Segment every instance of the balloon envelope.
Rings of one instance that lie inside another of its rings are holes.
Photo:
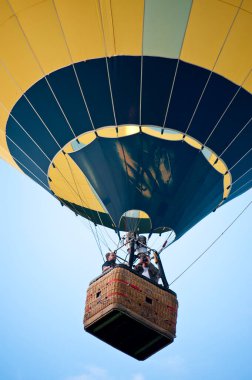
[[[252,183],[251,72],[252,52],[251,43],[252,27],[250,2],[244,2],[241,7],[217,0],[201,1],[124,0],[100,1],[86,0],[42,2],[24,0],[20,2],[3,0],[0,4],[0,98],[1,120],[0,153],[3,158],[36,181],[74,211],[92,221],[115,229],[159,232],[169,229],[173,230],[178,238],[213,210],[249,189]]]

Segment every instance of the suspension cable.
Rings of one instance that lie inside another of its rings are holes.
[[[173,78],[171,89],[169,96],[169,98],[167,104],[165,115],[162,128],[161,130],[161,134],[163,134],[164,131],[167,118],[170,107],[171,100],[173,93],[175,83],[177,76],[178,69],[182,50],[185,38],[185,36],[189,21],[192,9],[192,1],[191,3],[190,10],[188,16],[186,25],[184,31],[182,42],[180,48],[179,54]]]
[[[40,150],[42,152],[49,162],[51,162],[51,161],[44,151],[42,149],[36,142],[22,126],[14,117],[10,114],[19,127],[22,129],[31,140]],[[33,161],[31,157],[20,148],[13,140],[9,138],[9,137],[6,133],[6,138],[10,139],[15,145],[19,150],[23,152],[26,156],[28,158],[38,167],[39,167],[43,174],[45,174],[47,178],[49,178],[47,174]],[[77,191],[77,194],[69,182],[65,177],[58,167],[56,167],[56,168],[66,182],[74,193],[76,193],[79,197],[82,203],[82,198],[80,197],[76,183],[75,183]],[[94,232],[90,223],[90,219],[88,215],[87,216],[87,220],[89,224],[91,231],[95,238],[95,236]],[[73,205],[73,209],[75,210],[76,215],[78,215],[79,214]],[[1,101],[2,106],[5,108],[4,104]],[[70,170],[72,174],[73,176],[73,174],[70,166]],[[24,167],[24,164],[20,163],[23,167]],[[66,157],[68,165],[69,163]],[[0,132],[4,133],[2,130]],[[67,208],[71,209],[70,207]],[[30,169],[29,172],[31,172]],[[36,177],[34,174],[33,175]],[[51,193],[51,188],[50,191]]]
[[[250,201],[245,207],[238,215],[228,226],[210,245],[189,265],[184,271],[173,280],[170,284],[171,285],[175,282],[185,273],[204,255],[218,240],[222,237],[225,233],[239,218],[249,207],[252,203],[252,201]]]
[[[102,36],[104,49],[105,55],[106,66],[108,81],[110,92],[111,101],[114,120],[116,128],[116,132],[118,133],[118,128],[117,121],[114,104],[113,94],[112,90],[110,74],[108,60],[108,56],[106,43],[104,27],[103,23],[103,19],[102,14],[100,0],[98,0],[98,10],[102,31]]]
[[[143,59],[144,41],[144,30],[145,22],[144,24],[145,18],[145,9],[146,7],[145,2],[144,0],[143,6],[143,10],[142,27],[142,35],[141,54],[141,59],[140,78],[140,84],[139,103],[139,121],[140,129],[141,131],[142,123],[142,96],[143,78]]]
[[[244,187],[247,185],[249,185],[247,184],[252,182],[252,179],[250,179],[250,180],[246,182],[246,183],[241,186],[231,194],[232,196],[239,191]]]
[[[79,77],[76,70],[74,61],[68,44],[65,32],[63,28],[61,20],[55,3],[55,0],[52,0],[52,1],[54,8],[60,27],[61,31],[64,41],[71,63],[74,73],[76,79],[81,95],[82,99],[89,117],[93,130],[96,131],[91,115],[84,93],[83,89],[80,82]]]
[[[252,146],[237,162],[228,170],[230,171],[238,164],[252,151]]]
[[[222,114],[217,121],[214,126],[211,130],[210,134],[208,136],[203,145],[206,145],[208,141],[212,135],[215,131],[217,127],[230,107],[236,97],[242,88],[242,87],[248,78],[251,73],[251,69],[239,87],[231,100],[225,109]],[[245,125],[242,129],[246,128],[247,125]],[[235,138],[242,132],[240,131]],[[223,151],[221,155],[225,152]],[[233,142],[232,140],[231,144]]]
[[[221,47],[219,51],[217,56],[210,73],[205,84],[197,103],[193,113],[189,122],[186,130],[185,133],[188,133],[188,131],[191,125],[196,113],[198,109],[204,94],[212,76],[214,70],[216,66],[220,56],[228,39],[229,36],[237,17],[241,8],[241,6],[243,2],[243,0],[241,0],[239,7],[237,7],[237,10],[235,15],[230,25],[228,30]]]
[[[252,167],[250,168],[238,178],[232,183],[232,186],[242,178],[249,172],[252,170]]]
[[[95,230],[97,238],[97,241],[96,239],[98,247],[103,260],[105,262],[104,256],[103,255],[101,246],[100,241],[98,234],[98,232],[96,226],[95,224]]]
[[[17,15],[14,10],[9,0],[6,0],[13,14],[24,37],[28,47],[29,48],[43,75],[47,85],[61,112],[73,136],[76,138],[76,135],[59,101],[54,91],[53,90],[45,72],[28,38]]]
[[[237,138],[246,128],[251,122],[252,120],[252,116],[248,121],[237,134],[233,139],[227,146],[219,156],[219,157],[223,157],[222,156],[229,148]]]
[[[92,126],[94,130],[96,130],[95,129],[91,115],[88,107],[86,101],[79,79],[77,72],[76,72],[72,57],[66,38],[60,19],[54,0],[53,1],[54,8],[58,19],[58,20],[61,30],[66,47],[71,61],[75,76],[77,82],[79,87],[80,92],[90,120]],[[27,96],[23,92],[21,88],[3,62],[0,62],[3,67],[7,73],[19,90],[24,96],[27,101],[46,129],[61,150],[62,150],[62,148],[44,121]],[[37,57],[35,56],[36,60],[44,75],[46,75],[45,74],[41,65]],[[63,112],[62,108],[57,100],[56,96],[54,96],[55,99],[62,112]],[[23,33],[24,34],[31,51],[32,49],[24,32]],[[97,210],[97,214],[100,220],[102,225],[103,225],[103,223],[101,219],[98,211]],[[49,87],[52,91],[52,89],[49,83],[48,84]],[[21,29],[22,27],[20,24],[18,19],[18,22]],[[113,224],[113,220],[111,218],[112,222]],[[112,217],[109,214],[110,218]],[[22,128],[24,131],[26,130]]]
[[[77,216],[78,213],[73,204],[70,206],[74,209],[72,210],[69,206],[69,205],[65,203],[63,199],[59,198],[46,184],[42,182],[40,178],[39,178],[28,168],[13,155],[12,154],[13,159],[17,162],[19,163],[19,165],[29,172],[31,175],[32,176],[28,176],[25,172],[21,173],[23,174],[36,183],[38,182],[36,181],[40,182],[42,187],[44,188],[51,193],[53,197],[58,200],[61,204],[65,206],[72,212],[74,211]],[[86,219],[82,219],[83,221],[85,220],[85,224],[83,225],[87,228],[88,228]],[[9,153],[6,149],[2,147],[3,150],[7,153]],[[35,178],[37,179],[35,181],[34,177]],[[1,132],[3,132],[2,129]],[[28,158],[30,158],[29,155]],[[32,178],[33,176],[34,178]]]

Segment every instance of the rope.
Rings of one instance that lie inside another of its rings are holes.
[[[237,138],[246,128],[250,123],[252,119],[252,116],[248,121],[237,134],[233,139],[227,146],[219,156],[219,157],[223,157],[222,156],[228,149],[233,143]]]
[[[190,11],[188,15],[187,22],[186,26],[184,30],[183,38],[180,49],[178,59],[176,66],[176,68],[174,74],[171,90],[170,92],[166,110],[163,125],[161,130],[161,134],[163,134],[169,110],[170,106],[171,99],[173,94],[174,87],[177,75],[180,59],[181,54],[183,45],[184,44],[185,36],[189,21],[192,9],[192,2],[191,4]]]
[[[13,159],[17,162],[33,176],[35,178],[28,176],[24,171],[23,174],[28,177],[36,183],[37,183],[34,179],[34,178],[41,183],[42,188],[43,187],[51,193],[54,198],[55,198],[61,203],[65,206],[72,212],[74,211],[61,199],[54,193],[52,191],[49,187],[45,184],[29,169],[13,155],[12,154]],[[72,204],[72,208],[74,209],[75,214],[79,214],[78,213],[75,207]],[[2,147],[3,150],[7,153],[9,153],[6,149]],[[88,228],[87,223],[84,223],[85,227]],[[30,157],[26,154],[27,157],[32,161],[33,161]],[[21,148],[17,146],[18,145],[14,143],[17,147],[18,149],[22,149]],[[44,173],[41,168],[39,169]],[[34,163],[36,166],[38,165],[34,162]],[[0,131],[3,133],[3,132],[1,129]],[[83,219],[82,219],[83,221],[85,220]],[[46,174],[45,175],[46,177]]]
[[[80,199],[83,205],[83,201],[78,191],[77,185],[75,180],[70,166],[68,161],[66,157],[65,157],[67,161],[70,171],[73,177],[74,182],[77,190],[77,193],[62,173],[56,166],[56,168],[66,182],[70,188]],[[18,149],[32,162],[41,170],[44,175],[48,178],[48,175],[37,165],[35,161],[33,161],[31,157],[26,153],[6,134],[6,138],[13,142]],[[31,140],[40,150],[48,160],[50,163],[51,161],[49,158],[40,147],[33,139],[25,130],[19,122],[11,115],[20,128],[24,131]],[[96,241],[97,242],[96,238],[89,220],[90,220],[89,216],[87,214],[87,220],[89,224],[89,227]],[[26,168],[36,179],[38,177],[37,176],[29,170]],[[77,216],[78,212],[74,206],[72,206]],[[70,207],[66,205],[63,201],[59,201],[61,202],[65,205],[72,211]],[[26,166],[20,162],[17,160],[24,168]],[[43,184],[43,186],[48,188],[51,192],[50,188]],[[5,108],[5,107],[2,102],[3,107]],[[54,195],[58,200],[58,197]],[[2,129],[1,132],[3,133]],[[98,242],[97,245],[99,246]]]
[[[4,62],[0,60],[0,63],[1,65],[4,69],[9,77],[20,92],[21,96],[23,96],[26,100],[34,112],[46,129],[47,131],[53,139],[60,149],[61,149],[61,147],[59,143],[48,127],[45,122],[39,114],[38,112],[33,105],[30,100],[25,93],[24,94],[22,89],[11,73],[9,69],[6,66]],[[7,109],[5,105],[4,107]]]
[[[141,60],[140,77],[140,86],[139,103],[139,121],[140,129],[141,131],[142,123],[142,93],[143,75],[143,57],[144,39],[144,31],[145,9],[145,2],[144,0],[143,9],[143,17],[142,34],[142,38],[141,55]]]
[[[230,171],[241,161],[252,151],[252,146],[237,162],[228,170]]]
[[[232,183],[232,186],[243,177],[250,171],[252,170],[252,168],[249,169],[238,178]]]
[[[110,91],[111,101],[113,114],[117,132],[118,134],[118,128],[115,110],[113,96],[111,83],[109,67],[108,62],[108,57],[106,43],[105,34],[104,30],[103,19],[102,15],[101,8],[100,0],[98,0],[99,7],[98,5],[98,7],[100,20],[102,29],[102,33],[104,49],[106,62],[106,66],[108,78],[108,82]]]
[[[207,80],[205,84],[202,92],[197,103],[191,118],[189,122],[186,130],[185,133],[187,133],[191,125],[195,115],[197,111],[201,101],[205,92],[214,70],[217,63],[221,54],[226,43],[232,28],[238,15],[239,11],[240,11],[243,0],[241,0],[239,7],[237,7],[237,11],[232,21],[225,37],[222,45],[217,56],[213,66]]]
[[[231,100],[220,117],[219,118],[214,126],[211,131],[209,135],[205,141],[203,145],[206,145],[208,141],[212,135],[222,119],[230,107],[236,97],[249,76],[251,72],[251,69],[241,84]],[[223,151],[222,154],[224,153]],[[245,126],[246,128],[246,125]]]
[[[241,190],[241,189],[247,185],[248,185],[248,183],[252,182],[252,179],[250,179],[250,180],[246,182],[246,183],[241,186],[231,194],[232,196],[237,192]]]
[[[52,1],[55,11],[60,27],[62,34],[67,50],[69,56],[76,80],[81,94],[82,98],[84,104],[90,120],[93,130],[95,131],[94,123],[93,122],[86,100],[78,75],[76,71],[75,66],[71,52],[69,46],[67,42],[67,39],[62,25],[56,5],[54,0],[52,0]]]
[[[174,282],[175,282],[185,273],[204,255],[218,240],[222,237],[225,233],[239,218],[249,207],[252,203],[252,201],[250,201],[240,213],[217,238],[201,253],[187,268],[170,283],[171,286]]]
[[[75,133],[72,127],[59,102],[52,88],[45,72],[37,56],[34,51],[30,42],[23,28],[21,23],[12,6],[9,0],[6,0],[16,20],[21,31],[30,50],[43,75],[48,87],[52,94],[63,116],[66,121],[67,125],[68,125],[71,132],[76,139],[76,137]]]
[[[72,65],[76,80],[78,84],[81,95],[88,114],[89,116],[90,121],[93,128],[95,131],[95,129],[91,115],[88,107],[86,101],[80,82],[76,71],[75,68],[72,57],[66,38],[60,19],[54,0],[53,0],[53,4],[56,14],[61,30],[63,37]],[[61,150],[62,148],[54,136],[49,129],[44,121],[30,101],[26,95],[24,93],[24,96],[27,101],[50,135],[56,143]],[[0,62],[9,76],[20,91],[22,93],[23,93],[21,88],[13,77],[10,72],[7,68],[4,63]],[[65,114],[64,113],[55,95],[54,97],[57,103],[63,114]],[[45,74],[36,56],[35,58],[39,65],[43,73],[44,74]],[[102,224],[103,226],[103,224],[98,211],[97,212],[98,216]],[[48,84],[49,87],[53,93],[53,91],[49,83]],[[27,42],[30,47],[30,49],[32,49],[28,42],[27,40]],[[67,179],[62,175],[65,180]],[[26,41],[27,39],[25,35]],[[72,130],[71,125],[70,128]],[[35,164],[38,166],[36,163]]]
[[[102,250],[99,238],[98,233],[96,226],[95,225],[95,230],[97,238],[96,243],[97,241],[97,245],[98,247],[103,260],[105,263],[104,255],[103,257]]]

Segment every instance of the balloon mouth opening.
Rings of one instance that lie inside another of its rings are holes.
[[[152,223],[151,219],[147,213],[141,210],[137,210],[135,209],[133,210],[129,210],[123,213],[120,219],[119,225],[119,229],[123,231],[130,232],[128,231],[136,232],[143,231],[146,233],[151,231],[152,229]]]
[[[176,238],[176,234],[174,230],[168,226],[164,226],[153,229],[152,227],[152,223],[151,219],[147,213],[142,210],[138,210],[134,209],[135,210],[129,210],[122,214],[119,224],[119,229],[122,231],[128,232],[130,231],[138,233],[150,233],[161,234],[166,232],[170,232],[169,239],[169,243],[173,242]]]

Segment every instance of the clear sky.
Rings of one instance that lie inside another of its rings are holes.
[[[64,207],[35,183],[0,160],[0,174],[1,178],[0,229],[1,246],[0,263],[0,380],[152,380],[158,379],[183,380],[247,380],[252,379],[252,257],[251,252],[252,234],[251,230],[252,205],[211,249],[192,268],[173,284],[172,289],[177,292],[179,303],[177,337],[172,345],[143,362],[139,362],[114,349],[84,332],[82,322],[86,289],[90,280],[100,273],[102,259],[91,232],[86,228],[83,221]],[[252,190],[213,213],[190,231],[163,254],[163,262],[169,282],[173,280],[176,276],[211,244],[251,200]]]

